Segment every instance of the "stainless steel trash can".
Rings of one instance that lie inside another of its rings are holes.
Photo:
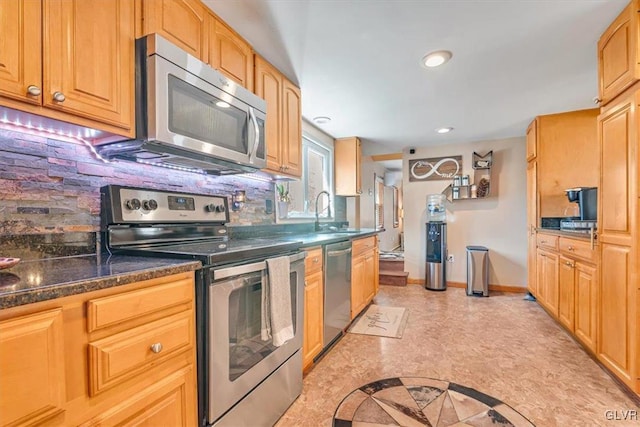
[[[480,295],[488,297],[489,295],[488,285],[489,271],[489,265],[488,248],[481,246],[467,246],[467,284],[466,291],[467,295]]]

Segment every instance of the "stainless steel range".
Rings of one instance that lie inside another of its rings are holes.
[[[304,253],[299,250],[300,243],[270,239],[230,239],[225,225],[228,221],[228,203],[226,197],[170,192],[118,186],[108,186],[101,189],[102,201],[103,243],[107,251],[120,253],[201,260],[204,268],[196,274],[196,322],[197,328],[199,419],[202,426],[246,426],[273,425],[300,393],[302,388],[302,347],[304,279]],[[272,341],[261,339],[262,301],[263,289],[269,278],[266,259],[288,256],[292,322],[295,336],[277,348]]]

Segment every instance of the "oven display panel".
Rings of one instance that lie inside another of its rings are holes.
[[[169,210],[190,211],[195,211],[195,202],[194,198],[190,197],[186,197],[168,196],[168,202]]]

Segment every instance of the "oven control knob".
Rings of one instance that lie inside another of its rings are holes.
[[[156,209],[157,209],[158,205],[157,201],[153,200],[155,199],[152,199],[148,200],[144,200],[142,203],[143,208],[146,210],[152,211]]]
[[[216,205],[212,203],[212,204],[205,205],[205,211],[210,212],[215,212],[216,210]]]
[[[220,213],[224,213],[226,210],[225,206],[222,203],[221,205],[217,205],[215,208],[215,211]]]
[[[129,210],[136,210],[140,209],[141,205],[141,203],[139,199],[133,198],[135,199],[127,200],[125,203],[125,207]]]

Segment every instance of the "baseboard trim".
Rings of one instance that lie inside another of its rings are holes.
[[[499,292],[522,293],[522,294],[527,293],[527,288],[519,286],[511,285],[489,284],[489,290]],[[407,281],[408,284],[425,286],[425,279],[408,278]],[[448,287],[457,288],[466,288],[466,282],[458,282],[448,281],[447,284]]]

